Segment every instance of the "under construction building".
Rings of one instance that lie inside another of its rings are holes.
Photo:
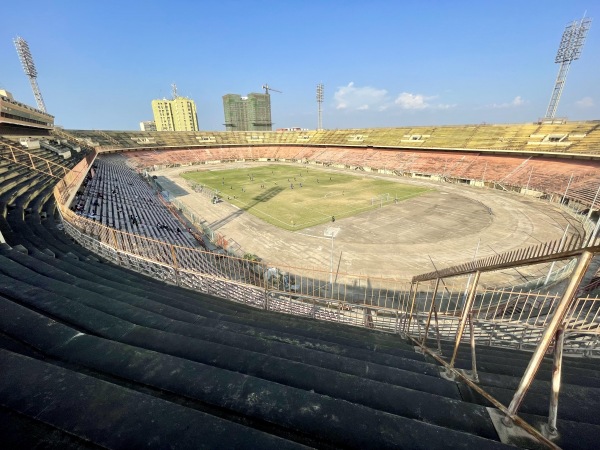
[[[245,97],[235,94],[227,94],[223,96],[223,101],[226,131],[272,131],[271,106],[270,95],[267,93],[250,93]]]

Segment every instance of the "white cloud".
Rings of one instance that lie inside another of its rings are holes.
[[[368,110],[374,108],[382,108],[388,100],[387,90],[383,89],[378,89],[370,86],[360,87],[355,86],[353,81],[346,86],[339,87],[334,94],[334,99],[336,103],[336,109],[343,110]]]
[[[347,86],[343,86],[338,88],[334,95],[336,109],[350,111],[376,111],[380,112],[396,108],[407,110],[442,109],[448,109],[457,106],[448,104],[433,104],[430,102],[438,97],[436,96],[426,96],[421,94],[417,94],[402,92],[393,102],[387,90],[375,88],[370,86],[358,87],[351,81]]]
[[[522,98],[521,96],[516,96],[511,103],[512,106],[520,106],[526,103]]]
[[[594,101],[590,96],[582,98],[582,99],[575,102],[578,107],[585,108],[589,108],[595,106]]]
[[[427,98],[420,94],[414,94],[403,92],[395,99],[395,104],[400,106],[403,109],[424,109],[430,106],[426,101],[426,100],[433,97],[430,97]]]
[[[521,96],[517,96],[510,102],[498,104],[495,103],[488,106],[489,108],[498,109],[503,109],[508,108],[519,107],[528,103],[528,102],[524,100]]]
[[[436,109],[448,109],[452,108],[457,105],[445,104],[431,104],[430,101],[436,99],[438,96],[425,96],[421,94],[414,94],[406,92],[402,92],[396,99],[394,103],[402,109],[411,110]]]

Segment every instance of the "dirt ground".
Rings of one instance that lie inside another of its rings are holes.
[[[255,254],[274,265],[330,269],[332,250],[334,265],[341,272],[406,280],[418,274],[442,268],[470,261],[477,251],[477,257],[484,257],[561,238],[568,223],[570,234],[581,231],[581,227],[574,218],[552,204],[518,194],[482,188],[427,181],[390,175],[373,174],[373,176],[436,189],[415,198],[352,217],[294,232],[277,228],[225,202],[212,204],[208,198],[191,190],[179,173],[193,169],[218,170],[232,165],[222,165],[185,167],[165,169],[151,174],[169,178],[176,198],[202,218],[206,224],[226,237],[244,252]],[[327,229],[337,232],[334,239],[324,236]],[[237,163],[239,167],[255,163]]]

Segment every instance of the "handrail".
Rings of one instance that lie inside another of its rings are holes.
[[[72,195],[93,163],[95,153],[81,162],[68,174],[72,181],[60,183],[57,187],[57,203],[63,219],[78,229],[119,253],[141,258],[147,264],[166,264],[174,272],[186,270],[200,274],[208,274],[222,280],[251,280],[249,284],[256,287],[256,277],[262,278],[271,266],[261,262],[249,261],[238,257],[217,254],[204,250],[179,246],[114,229],[76,214],[66,207],[69,193]],[[322,269],[310,269],[292,266],[278,266],[275,270],[276,276],[270,278],[268,289],[277,290],[284,274],[293,274],[298,280],[297,294],[316,296],[344,303],[349,308],[361,304],[377,308],[390,309],[384,314],[405,314],[407,318],[403,326],[410,332],[421,325],[419,319],[425,313],[415,303],[415,298],[410,302],[407,297],[408,285],[396,279],[339,272],[333,286],[328,283],[329,271]],[[479,323],[496,323],[500,316],[502,323],[529,329],[540,329],[538,323],[543,327],[543,321],[537,317],[553,307],[539,301],[534,293],[521,294],[521,299],[514,300],[514,291],[505,289],[477,292],[478,298],[494,298],[494,303],[475,302],[473,319]],[[486,260],[476,261],[476,265],[465,264],[462,272],[446,275],[443,270],[436,273],[435,279],[466,274],[475,267],[482,272],[573,257],[578,254],[578,249],[547,255],[547,249],[557,248],[555,244],[546,244],[535,247],[494,257],[491,261],[500,261],[497,265],[483,266]],[[442,335],[447,337],[453,326],[449,325],[460,309],[450,310],[451,302],[447,302],[445,309],[440,305],[438,314],[446,323]],[[506,299],[511,299],[513,310],[528,308],[527,322],[522,320],[521,315],[515,320],[507,320],[504,312],[509,306]],[[190,259],[198,261],[196,266],[186,268],[180,264]],[[514,262],[515,255],[535,256]],[[584,322],[580,328],[587,330],[590,325]],[[427,288],[420,295],[429,296]],[[540,304],[538,308],[532,308],[531,304]],[[490,317],[490,309],[497,311]],[[411,324],[413,316],[417,319]]]
[[[586,241],[585,239],[577,235],[573,235],[564,247],[560,245],[560,240],[542,243],[538,245],[513,251],[503,253],[471,262],[419,275],[412,278],[413,282],[426,281],[433,280],[439,277],[445,278],[471,274],[477,271],[488,272],[511,268],[521,265],[526,265],[543,263],[566,259],[580,255]],[[562,250],[565,246],[567,250]],[[597,242],[600,238],[596,238]]]
[[[453,333],[454,349],[449,363],[437,355],[433,356],[456,375],[454,364],[468,320],[472,360],[471,385],[476,386],[476,343],[481,341],[477,337],[489,323],[495,327],[489,335],[490,342],[495,330],[519,328],[523,341],[528,332],[535,350],[511,403],[507,408],[485,393],[488,399],[505,414],[507,427],[514,422],[547,446],[554,447],[553,443],[519,418],[517,411],[551,343],[555,341],[555,372],[548,424],[550,430],[555,429],[560,375],[563,345],[567,330],[572,334],[576,332],[590,336],[596,342],[600,333],[599,317],[600,301],[596,298],[578,298],[578,291],[593,257],[600,254],[600,245],[578,248],[580,240],[572,238],[565,249],[555,242],[515,251],[436,272],[434,276],[426,274],[415,278],[410,290],[392,290],[390,306],[387,289],[383,306],[379,302],[383,289],[366,287],[347,291],[352,284],[348,280],[372,282],[374,278],[340,273],[341,282],[327,284],[328,270],[314,270],[299,274],[300,268],[286,268],[296,275],[297,288],[292,289],[280,275],[280,269],[271,268],[261,263],[175,245],[116,230],[75,214],[66,207],[94,161],[95,152],[75,166],[55,189],[55,197],[66,231],[83,245],[118,263],[136,270],[151,272],[165,281],[215,294],[264,309],[300,315],[406,335],[431,355],[436,354],[426,347],[432,316],[435,316],[435,333],[449,336]],[[481,274],[504,269],[562,260],[578,257],[579,262],[570,278],[568,286],[561,297],[544,294],[516,292],[496,289],[491,293],[478,287]],[[468,283],[468,297],[462,303],[459,291],[439,290],[440,279],[476,274]],[[184,268],[180,262],[190,255],[200,258],[198,267]],[[426,285],[428,280],[437,280],[432,293]],[[425,332],[421,339],[422,325],[426,321]],[[370,288],[371,293],[370,304],[366,299]],[[513,318],[519,307],[518,318]],[[523,317],[526,307],[530,312]],[[468,379],[467,375],[460,373],[461,377]]]
[[[31,153],[1,139],[0,145],[4,145],[8,150],[10,154],[9,155],[5,155],[0,152],[0,158],[5,159],[14,163],[31,169],[35,171],[49,175],[54,178],[60,179],[66,176],[71,170],[67,167],[56,163],[47,159]],[[19,156],[24,156],[25,163],[16,157]]]

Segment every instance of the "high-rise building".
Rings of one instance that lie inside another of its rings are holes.
[[[184,97],[177,97],[172,100],[152,100],[152,108],[157,131],[199,131],[195,101]]]
[[[226,131],[272,131],[271,110],[270,94],[250,93],[247,97],[243,97],[237,94],[227,94],[223,96],[223,101]]]
[[[157,131],[156,125],[155,121],[143,121],[141,122],[140,123],[140,130],[143,131]]]

